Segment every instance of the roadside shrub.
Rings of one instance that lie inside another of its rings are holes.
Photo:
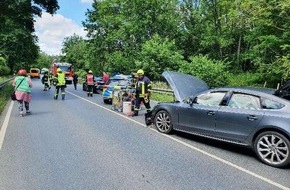
[[[0,115],[3,111],[5,106],[10,98],[10,95],[14,88],[11,84],[9,84],[7,85],[1,89],[0,90]]]
[[[224,86],[228,85],[228,80],[229,74],[227,70],[226,65],[224,62],[220,61],[215,61],[211,60],[206,56],[199,55],[199,56],[190,57],[191,62],[181,64],[180,67],[179,72],[180,72],[192,75],[197,77],[203,80],[211,87],[217,87]]]
[[[182,51],[180,51],[175,43],[175,41],[173,41],[167,38],[163,38],[158,35],[154,35],[153,38],[147,41],[142,45],[142,49],[139,58],[139,60],[135,61],[136,67],[144,69],[146,75],[150,77],[151,80],[162,80],[162,78],[161,74],[165,71],[171,70],[176,71],[179,69],[179,65],[183,63],[184,62],[184,58],[182,54]]]
[[[9,74],[10,72],[10,70],[8,66],[7,65],[6,59],[5,59],[2,57],[0,57],[0,76],[5,76]]]
[[[243,86],[263,87],[263,84],[259,82],[260,80],[260,78],[259,73],[252,73],[246,72],[248,73],[232,74],[228,75],[228,86],[238,87]]]
[[[271,64],[261,64],[258,71],[260,76],[259,81],[261,83],[266,83],[268,88],[269,87],[272,88],[276,88],[278,83],[285,82],[290,79],[290,72],[289,74],[290,68],[290,55],[288,56],[277,57],[276,61]]]

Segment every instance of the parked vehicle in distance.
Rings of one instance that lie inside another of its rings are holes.
[[[112,93],[114,90],[114,88],[123,89],[130,87],[132,83],[132,76],[130,75],[117,75],[115,76],[110,78],[109,83],[109,84],[103,86],[103,100],[105,104],[112,104],[112,97],[113,99]]]
[[[210,89],[204,81],[192,76],[175,72],[164,72],[163,75],[170,85],[176,98],[175,102],[157,104],[152,111],[145,115],[145,120],[147,125],[154,124],[157,130],[162,133],[170,133],[174,131],[180,131],[203,137],[249,147],[253,149],[259,159],[266,164],[275,167],[286,167],[290,162],[290,101],[276,96],[261,89],[243,88],[220,88]]]
[[[31,68],[30,71],[29,76],[30,74],[30,78],[36,78],[40,79],[40,69],[36,68]]]

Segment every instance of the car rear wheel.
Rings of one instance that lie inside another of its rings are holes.
[[[288,139],[283,135],[277,132],[272,131],[269,131],[259,134],[254,143],[254,149],[257,155],[261,161],[268,165],[275,167],[283,167],[287,166],[290,162],[290,143]]]
[[[158,112],[155,116],[154,120],[154,124],[157,129],[159,132],[168,134],[172,132],[173,131],[173,127],[171,117],[169,113],[166,111],[162,110]]]

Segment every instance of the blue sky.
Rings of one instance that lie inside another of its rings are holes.
[[[85,14],[87,11],[87,9],[90,9],[93,2],[93,0],[58,0],[60,8],[53,16],[47,13],[43,12],[42,17],[36,17],[35,28],[35,33],[38,37],[38,44],[41,50],[49,55],[61,55],[62,43],[65,38],[71,36],[75,34],[84,37],[86,36],[86,32],[83,27],[82,23],[86,18]]]
[[[62,15],[67,18],[69,18],[76,22],[77,24],[81,26],[82,25],[82,21],[84,21],[86,17],[85,16],[86,10],[91,8],[92,1],[83,1],[83,3],[82,4],[81,0],[58,0],[60,8],[57,12],[57,13]]]

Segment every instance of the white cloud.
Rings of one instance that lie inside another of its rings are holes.
[[[93,0],[81,0],[81,3],[93,3]]]
[[[83,28],[79,26],[74,22],[70,19],[66,18],[59,14],[51,15],[47,13],[43,13],[41,17],[36,18],[35,27],[36,32],[34,33],[38,36],[40,49],[44,52],[50,55],[58,55],[61,53],[62,43],[65,37],[68,37],[73,35],[74,34],[84,37],[86,36],[86,33]]]

